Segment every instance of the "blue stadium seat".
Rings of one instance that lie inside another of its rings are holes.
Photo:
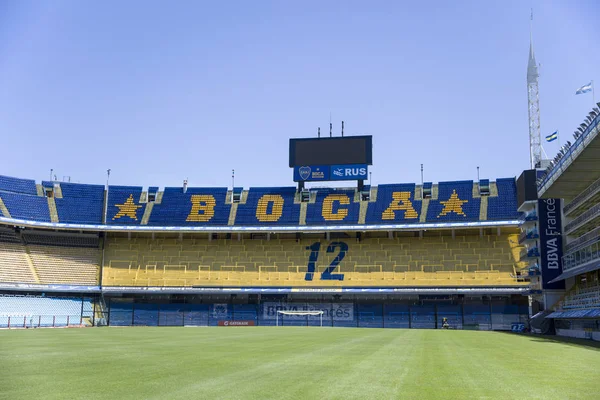
[[[421,210],[422,201],[414,199],[416,184],[388,184],[386,185],[379,185],[377,191],[377,198],[376,202],[368,204],[366,219],[366,224],[397,223],[418,223]]]
[[[136,186],[109,186],[106,223],[116,225],[140,225],[145,210],[146,204],[139,202],[142,192],[142,187]]]
[[[456,181],[454,182],[440,182],[438,185],[438,199],[430,201],[428,208],[426,221],[429,223],[452,222],[460,222],[479,221],[481,198],[473,198],[473,181]]]
[[[0,192],[7,192],[24,194],[33,195],[37,195],[36,184],[34,180],[26,179],[22,179],[0,175]]]
[[[360,202],[354,202],[355,191],[347,189],[323,188],[315,189],[316,193],[317,191],[315,204],[308,204],[306,219],[306,225],[312,225],[350,224],[358,224],[360,208]]]
[[[496,180],[496,184],[498,189],[498,197],[490,197],[488,203],[487,220],[512,220],[520,218],[520,213],[518,212],[516,183],[514,178],[501,178]]]
[[[55,198],[56,205],[60,222],[65,223],[80,223],[101,224],[104,205],[104,185],[99,185],[77,184],[63,182],[59,184],[62,191],[63,198]],[[45,187],[52,187],[54,183],[45,181],[41,183]]]
[[[44,197],[39,197],[36,195],[9,193],[10,192],[0,192],[0,196],[5,204],[10,214],[13,218],[43,222],[51,222],[47,199]]]
[[[300,204],[294,204],[294,199],[296,191],[295,187],[250,188],[247,199],[245,204],[239,204],[237,210],[235,223],[238,225],[258,225],[267,224],[290,225],[298,225],[300,214]]]
[[[231,208],[231,204],[225,204],[227,193],[227,188],[188,188],[185,194],[182,187],[166,187],[160,204],[155,204],[147,225],[160,226],[178,226],[201,225],[227,225]]]

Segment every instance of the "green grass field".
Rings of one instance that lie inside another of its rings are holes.
[[[240,327],[216,328],[125,328],[6,330],[0,331],[0,399],[356,399],[597,399],[600,395],[600,348],[577,342],[568,343],[541,338],[493,332],[379,329]]]

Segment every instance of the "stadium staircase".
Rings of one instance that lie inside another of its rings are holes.
[[[3,201],[1,197],[0,199],[0,211],[5,218],[11,218],[10,212],[9,211]]]
[[[421,223],[425,223],[426,221],[427,212],[430,200],[431,199],[427,198],[422,200],[421,215],[420,213],[419,222]]]
[[[481,196],[479,220],[483,221],[487,220],[488,201],[488,197],[486,196]]]
[[[59,222],[59,218],[55,200],[54,197],[47,197],[48,209],[49,209],[50,217],[51,222],[55,223]]]
[[[41,283],[40,277],[33,263],[30,252],[29,247],[28,249],[25,245],[25,257],[31,273],[33,276],[36,283]]]
[[[511,242],[518,242],[518,233],[508,235],[492,236],[428,237],[424,238],[406,237],[391,239],[367,239],[359,243],[347,243],[348,249],[335,272],[344,274],[344,280],[323,280],[318,277],[341,251],[337,244],[318,240],[273,240],[211,241],[185,237],[181,242],[174,238],[153,240],[146,237],[134,237],[130,240],[117,237],[108,237],[103,272],[103,281],[106,286],[233,286],[238,285],[261,286],[518,286],[528,285],[513,278],[516,262]],[[310,252],[307,247],[314,246],[316,241],[322,244],[316,268],[315,279],[311,281],[305,280]],[[331,244],[331,252],[326,251]]]
[[[301,202],[301,193],[297,193],[295,197],[294,203],[300,205],[299,224],[300,225],[306,225],[306,218],[308,206],[308,202]]]
[[[499,193],[498,192],[498,187],[496,183],[497,182],[490,182],[490,196],[488,197],[498,197]]]
[[[54,185],[53,190],[53,197],[61,199],[63,198],[63,194],[62,187],[59,183],[58,185]]]
[[[154,202],[151,202],[147,204],[142,217],[141,224],[142,225],[147,225],[151,215],[153,207],[154,207]]]
[[[360,224],[364,224],[366,220],[368,206],[369,204],[369,202],[359,200],[360,202],[360,206],[358,223]]]
[[[235,220],[239,203],[232,203],[229,217],[228,222],[228,226],[232,226],[235,225]]]

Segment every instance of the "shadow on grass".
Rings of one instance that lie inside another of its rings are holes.
[[[577,347],[582,347],[598,351],[600,351],[600,342],[589,339],[582,339],[566,337],[554,335],[525,334],[515,333],[513,332],[504,331],[500,332],[502,333],[515,336],[523,337],[536,342],[541,342],[554,343]]]

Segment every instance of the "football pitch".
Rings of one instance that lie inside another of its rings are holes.
[[[566,342],[538,337],[495,332],[422,330],[269,327],[163,328],[121,328],[6,330],[0,331],[0,399],[344,399],[594,399],[600,392],[600,349],[586,342]]]

